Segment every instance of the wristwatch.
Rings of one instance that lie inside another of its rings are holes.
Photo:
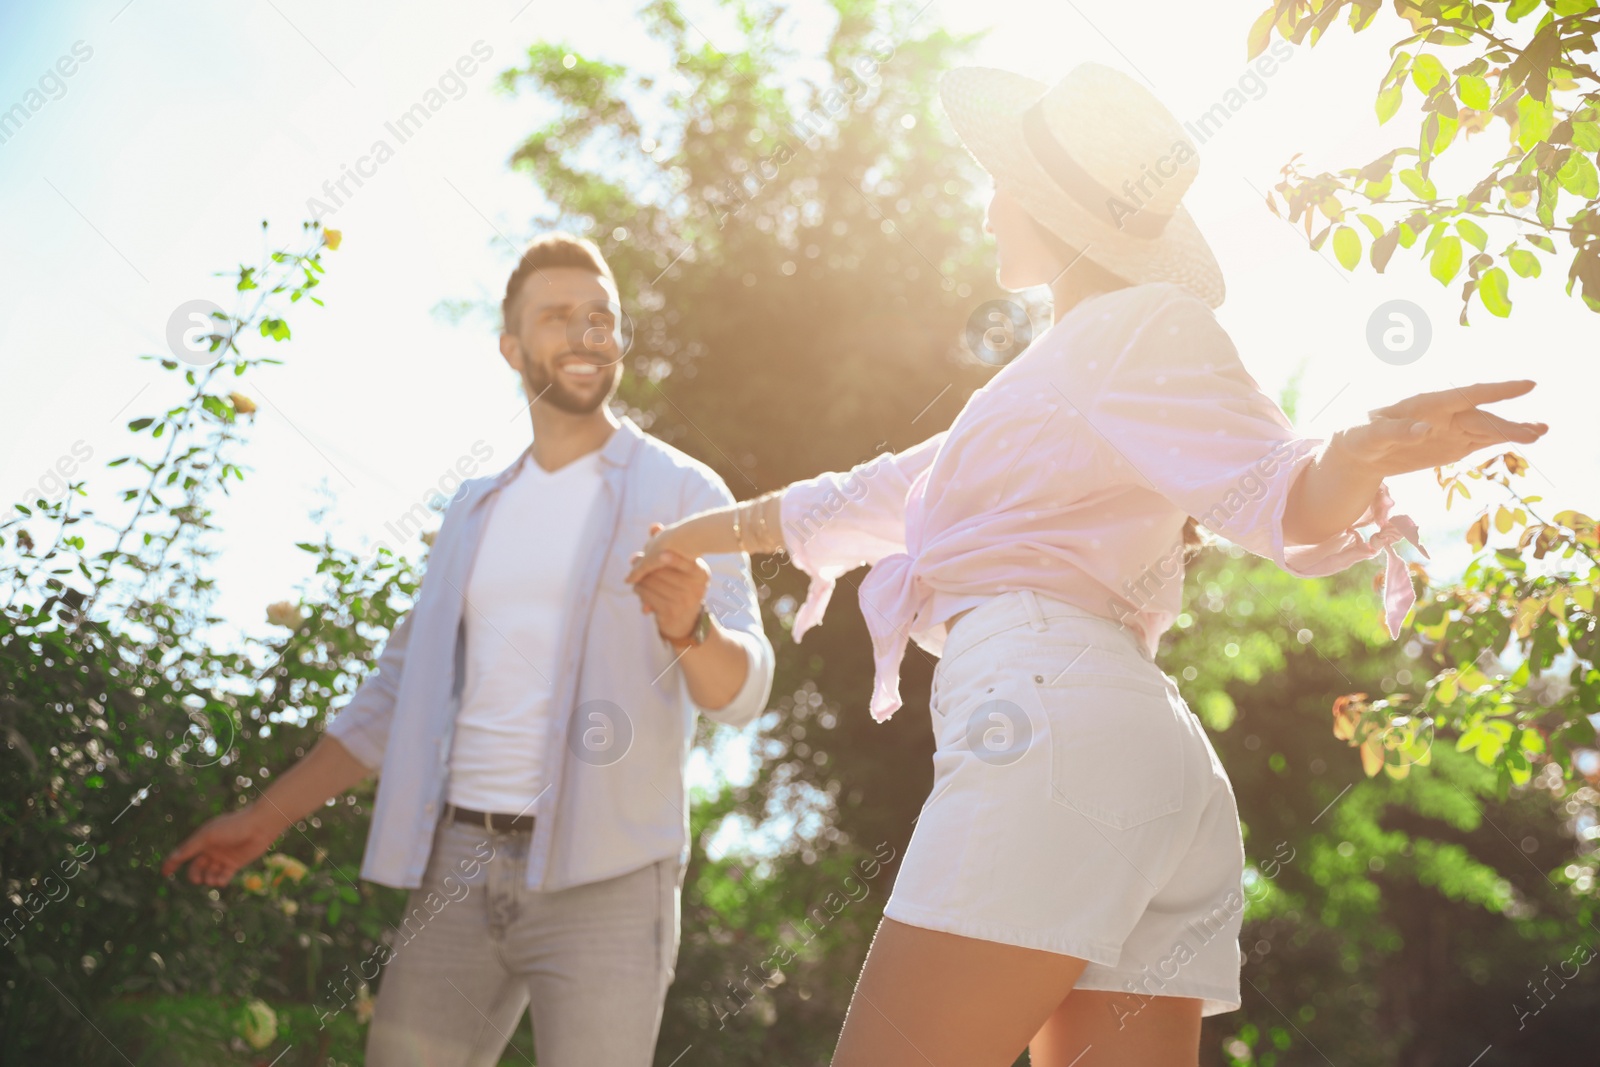
[[[705,641],[710,633],[712,622],[711,616],[708,610],[703,606],[692,628],[686,635],[674,638],[662,635],[674,649],[681,652],[693,647],[697,647]]]

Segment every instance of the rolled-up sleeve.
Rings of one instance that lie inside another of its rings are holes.
[[[1365,514],[1348,527],[1315,544],[1288,544],[1282,524],[1293,484],[1321,449],[1321,439],[1299,437],[1278,405],[1268,397],[1242,365],[1235,347],[1208,307],[1175,288],[1139,328],[1105,376],[1091,405],[1073,405],[1091,424],[1105,448],[1107,462],[1126,464],[1139,479],[1215,532],[1301,577],[1326,576],[1388,550],[1385,599],[1392,634],[1410,606],[1410,583],[1405,568],[1392,546],[1403,537],[1417,546],[1417,527],[1407,516],[1391,514],[1393,503],[1386,486],[1380,486]],[[1378,530],[1368,539],[1356,528],[1376,523]],[[1062,383],[1063,394],[1072,397],[1071,383]]]
[[[406,613],[392,630],[381,654],[374,672],[365,678],[350,701],[336,713],[324,732],[340,742],[356,759],[375,773],[379,773],[387,745],[398,691],[404,667],[414,610]]]
[[[745,649],[749,665],[744,682],[732,700],[721,708],[709,709],[695,705],[701,714],[714,721],[734,726],[743,726],[758,717],[765,709],[770,695],[775,667],[775,655],[763,627],[748,556],[744,553],[725,553],[704,556],[712,574],[706,600],[708,609],[729,637]],[[683,515],[732,505],[734,498],[720,479],[709,476],[692,480],[685,494]]]
[[[900,453],[883,453],[844,472],[831,472],[790,484],[785,490],[780,503],[781,525],[785,548],[795,565],[810,578],[806,597],[794,620],[793,635],[797,642],[822,619],[838,578],[859,566],[873,564],[889,554],[906,551],[905,511],[908,493],[913,482],[930,466],[948,432],[943,431]]]

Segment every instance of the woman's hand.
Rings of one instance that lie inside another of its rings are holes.
[[[669,552],[680,558],[695,558],[699,553],[684,551],[678,546],[683,539],[681,522],[665,526],[658,523],[651,525],[651,535],[642,549],[631,557],[632,568],[624,580],[630,584],[635,584],[653,572],[673,565],[663,556]]]
[[[1355,523],[1372,504],[1386,477],[1451,464],[1488,445],[1530,444],[1548,431],[1546,424],[1509,421],[1478,409],[1480,405],[1527,394],[1536,384],[1527,380],[1478,384],[1414,396],[1371,412],[1369,422],[1334,434],[1323,454],[1305,468],[1291,488],[1281,524],[1288,544],[1318,544]]]
[[[1531,379],[1494,383],[1483,383],[1416,395],[1369,413],[1369,422],[1340,432],[1329,446],[1343,453],[1343,459],[1382,477],[1451,464],[1486,446],[1533,443],[1548,431],[1547,424],[1514,422],[1481,410],[1478,406],[1523,395],[1535,388]]]

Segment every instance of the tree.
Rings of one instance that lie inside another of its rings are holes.
[[[1581,1064],[1593,1061],[1588,1020],[1600,1002],[1600,978],[1582,962],[1597,943],[1594,895],[1562,872],[1586,861],[1600,790],[1567,788],[1553,765],[1503,797],[1495,770],[1443,741],[1408,753],[1397,745],[1379,756],[1396,774],[1365,775],[1331,727],[1328,694],[1356,687],[1393,694],[1430,675],[1432,652],[1421,638],[1393,643],[1373,613],[1371,585],[1359,570],[1310,582],[1230,546],[1206,551],[1186,579],[1185,611],[1164,643],[1162,659],[1207,727],[1233,782],[1243,825],[1247,860],[1242,1012],[1207,1020],[1201,1063],[1270,1067],[1326,1061],[1356,1067],[1468,1064]],[[1408,774],[1406,760],[1427,761]]]
[[[1600,183],[1600,75],[1590,61],[1600,34],[1600,6],[1592,0],[1495,0],[1481,4],[1448,0],[1394,0],[1394,10],[1407,28],[1389,50],[1394,60],[1380,84],[1375,104],[1380,124],[1396,116],[1409,82],[1423,96],[1416,146],[1399,146],[1363,166],[1309,175],[1292,159],[1276,189],[1289,220],[1301,222],[1316,248],[1331,238],[1336,257],[1346,269],[1355,270],[1367,240],[1372,268],[1382,272],[1398,246],[1411,250],[1418,240],[1433,277],[1447,286],[1467,268],[1461,292],[1463,324],[1474,293],[1489,312],[1503,318],[1511,313],[1510,275],[1536,279],[1544,270],[1538,252],[1556,256],[1558,236],[1571,248],[1566,292],[1576,287],[1588,308],[1600,312]],[[1293,42],[1316,42],[1343,12],[1355,33],[1374,26],[1382,0],[1277,0],[1255,23],[1248,38],[1251,58],[1263,51],[1274,32]],[[1498,124],[1504,124],[1510,147],[1470,189],[1440,192],[1431,175],[1435,159]],[[1268,206],[1278,213],[1278,199],[1269,195]],[[1313,236],[1318,213],[1326,221]],[[1408,197],[1393,185],[1397,176]]]
[[[9,589],[0,620],[0,722],[7,754],[0,766],[0,862],[5,950],[0,956],[0,1063],[179,1063],[233,1063],[237,1007],[251,998],[301,1001],[276,1027],[278,1047],[294,1044],[281,1067],[355,1055],[363,1041],[357,1017],[328,985],[373,950],[404,895],[354,883],[365,832],[365,795],[301,823],[239,886],[217,892],[165,880],[158,869],[178,829],[252,799],[262,778],[305,752],[329,705],[358,685],[418,582],[411,564],[386,552],[366,564],[332,546],[308,544],[321,585],[300,605],[281,604],[271,615],[287,631],[280,641],[236,645],[216,635],[209,561],[214,496],[246,477],[237,455],[256,404],[230,386],[240,374],[280,360],[248,352],[251,343],[288,342],[290,307],[319,300],[324,251],[337,248],[341,235],[308,224],[299,249],[276,249],[232,273],[239,307],[183,320],[189,357],[154,356],[177,396],[165,410],[129,421],[134,450],[107,463],[110,478],[136,470],[126,489],[106,493],[87,477],[70,485],[64,498],[21,501],[0,528],[0,573]],[[272,1038],[257,1014],[251,1034]]]

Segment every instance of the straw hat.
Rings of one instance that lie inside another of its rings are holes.
[[[959,137],[978,163],[1035,219],[1092,260],[1131,283],[1170,282],[1183,286],[1214,308],[1223,302],[1224,288],[1220,269],[1206,240],[1180,202],[1198,172],[1197,150],[1181,123],[1141,84],[1116,69],[1084,62],[1053,86],[1010,72],[981,66],[947,70],[938,83],[942,103]]]

